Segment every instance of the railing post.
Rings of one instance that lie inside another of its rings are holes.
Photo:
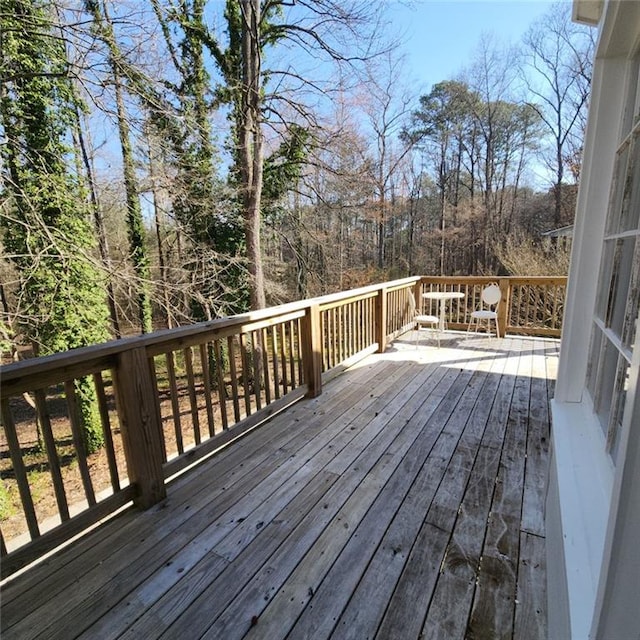
[[[307,390],[306,397],[311,398],[316,397],[322,393],[322,338],[320,308],[318,304],[310,304],[302,321],[302,350],[304,377],[307,385]]]
[[[501,292],[501,299],[498,306],[498,315],[497,320],[500,334],[503,338],[505,336],[509,320],[510,298],[510,278],[499,278],[499,285]]]
[[[136,489],[135,503],[139,508],[146,509],[167,497],[162,465],[163,459],[162,429],[156,387],[144,346],[121,352],[118,356],[116,368],[113,372],[117,407],[122,430],[123,442],[129,479]]]
[[[379,289],[376,299],[375,310],[375,321],[376,341],[378,344],[378,353],[383,353],[386,348],[387,326],[387,287],[383,287]]]

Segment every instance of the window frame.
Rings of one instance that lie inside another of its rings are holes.
[[[624,416],[634,344],[639,331],[640,317],[640,55],[636,55],[631,62],[629,75],[627,76],[626,107],[622,124],[621,140],[616,150],[599,271],[596,301],[593,313],[586,383],[587,392],[590,396],[594,412],[605,436],[605,448],[615,465],[618,457],[618,445],[624,422]]]

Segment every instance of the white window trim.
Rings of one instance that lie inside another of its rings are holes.
[[[553,422],[552,447],[557,477],[557,487],[549,487],[558,493],[568,601],[569,622],[573,639],[587,639],[595,606],[606,536],[614,474],[611,458],[603,454],[605,446],[604,435],[593,413],[589,403],[559,403],[552,401]],[[550,605],[556,597],[550,588]],[[566,636],[551,633],[550,628],[549,638]],[[548,568],[553,574],[553,566]]]

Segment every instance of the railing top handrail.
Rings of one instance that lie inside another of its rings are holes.
[[[562,284],[567,282],[567,276],[502,276],[489,275],[485,276],[421,276],[420,280],[423,282],[436,283],[480,283],[491,282],[501,280],[506,280],[513,284],[534,284],[549,283]]]
[[[236,326],[240,326],[306,309],[314,305],[329,304],[365,295],[386,288],[397,288],[419,281],[421,276],[414,276],[313,298],[293,302],[186,326],[162,330],[147,334],[74,349],[46,356],[42,356],[0,366],[0,394],[2,398],[15,394],[15,388],[7,389],[7,383],[18,383],[21,378],[30,377],[34,375],[45,375],[49,372],[68,368],[72,377],[71,371],[82,365],[89,371],[101,368],[108,368],[119,353],[137,348],[146,348],[164,343],[175,343],[200,335],[216,332]]]

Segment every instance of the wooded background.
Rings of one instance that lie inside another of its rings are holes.
[[[25,345],[41,355],[122,336],[201,320],[413,274],[472,275],[565,275],[568,264],[567,244],[543,238],[543,232],[572,223],[579,172],[594,45],[590,31],[570,22],[570,5],[560,3],[531,28],[517,46],[481,36],[473,60],[453,78],[445,78],[421,96],[413,89],[403,62],[401,41],[394,38],[392,3],[355,0],[270,0],[78,1],[0,0],[0,130],[2,259],[0,265],[3,350],[14,357]]]

